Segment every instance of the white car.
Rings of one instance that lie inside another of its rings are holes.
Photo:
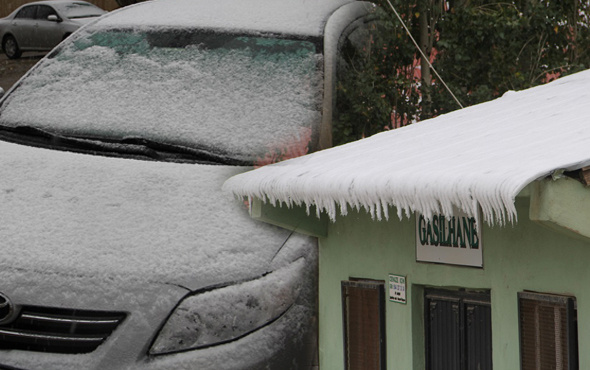
[[[374,40],[371,36],[375,7],[370,3],[347,0],[157,0],[113,11],[72,35],[28,72],[0,101],[0,368],[33,369],[310,369],[317,353],[317,239],[251,220],[248,202],[220,192],[226,178],[254,167],[329,146],[339,72],[352,62],[339,53],[343,49],[351,58],[364,56]]]
[[[52,49],[67,37],[83,25],[106,13],[107,12],[90,3],[83,1],[59,0],[48,0],[28,3],[20,7],[6,17],[0,20],[0,38],[2,49],[8,58],[14,59],[19,58],[24,51],[48,51]]]

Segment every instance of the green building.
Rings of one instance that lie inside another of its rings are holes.
[[[590,319],[590,192],[586,180],[590,164],[590,71],[584,71],[529,90],[508,93],[502,98],[355,142],[241,174],[226,181],[225,188],[239,196],[252,198],[252,217],[319,237],[319,350],[321,370],[342,369],[482,369],[590,369]]]

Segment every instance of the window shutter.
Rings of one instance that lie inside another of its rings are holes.
[[[577,321],[575,307],[575,298],[571,297],[525,292],[519,294],[520,338],[522,370],[578,370],[577,337]]]
[[[437,370],[454,369],[461,370],[461,354],[462,352],[460,303],[459,299],[454,298],[446,299],[428,299],[429,317],[427,323],[427,346],[428,350],[427,357],[430,366],[426,367],[430,370]]]
[[[492,370],[492,337],[490,291],[456,291],[436,289],[425,289],[425,333],[426,355],[426,370]]]
[[[378,370],[385,369],[385,352],[384,287],[384,282],[368,281],[342,281],[343,316],[344,324],[345,358],[346,370]]]
[[[492,338],[491,315],[491,308],[490,304],[484,305],[476,303],[465,302],[466,317],[465,322],[466,348],[465,357],[466,369],[488,370],[492,370]]]

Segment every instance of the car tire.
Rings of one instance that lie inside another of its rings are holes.
[[[2,43],[2,48],[4,52],[9,59],[18,59],[21,55],[22,53],[15,38],[11,35],[7,35],[4,39]]]

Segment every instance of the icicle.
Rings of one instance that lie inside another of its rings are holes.
[[[389,220],[389,206],[385,200],[383,198],[381,201],[381,208],[382,206],[384,216],[386,220]]]

